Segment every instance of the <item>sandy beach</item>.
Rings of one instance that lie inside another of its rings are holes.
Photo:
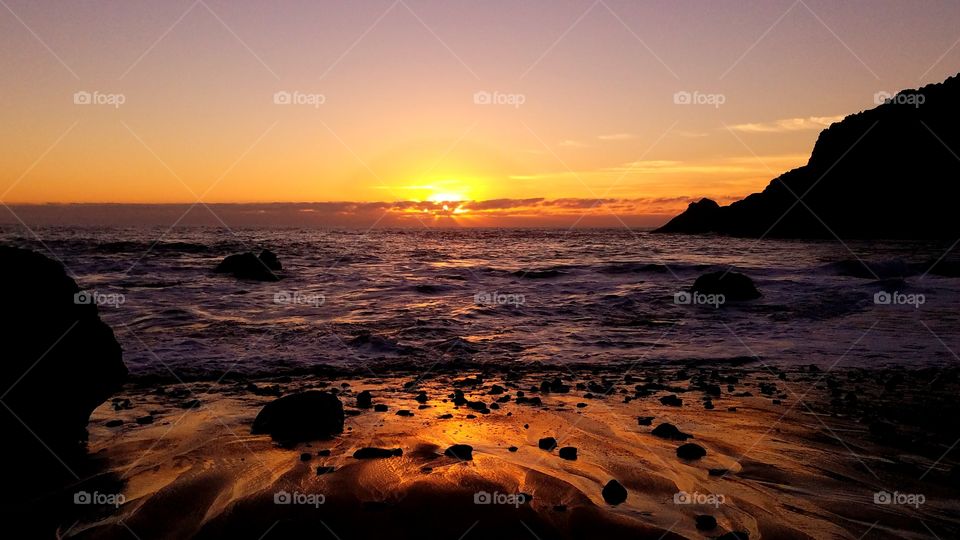
[[[957,428],[926,420],[888,415],[882,424],[868,418],[883,413],[884,404],[911,415],[928,414],[957,391],[956,370],[890,370],[782,371],[756,365],[747,367],[636,368],[625,376],[614,372],[482,373],[470,376],[438,374],[419,381],[413,374],[376,378],[287,377],[274,381],[170,384],[151,391],[130,387],[95,412],[90,421],[90,454],[105,466],[104,473],[71,487],[70,492],[122,493],[123,503],[116,507],[90,505],[58,530],[62,538],[169,538],[197,537],[286,538],[303,536],[342,538],[696,538],[858,539],[869,531],[872,538],[928,538],[932,529],[943,539],[959,532],[953,460],[940,460]],[[256,394],[321,389],[337,392],[348,414],[342,436],[290,446],[249,432],[254,416],[275,397]],[[603,488],[612,479],[626,487],[626,501],[615,505],[604,501]],[[353,453],[363,447],[402,449],[402,455],[358,460]],[[576,447],[575,461],[538,447],[545,437],[555,437],[558,447]],[[676,448],[692,442],[707,450],[701,459],[680,460]],[[357,394],[365,389],[387,411],[355,408]],[[682,441],[655,436],[651,432],[665,422],[675,425]],[[471,460],[443,455],[455,443],[472,446]],[[470,406],[454,406],[454,390],[462,390]],[[664,396],[679,396],[682,406],[662,405]],[[923,388],[919,381],[935,379],[927,390],[906,392],[902,388]],[[543,404],[516,403],[520,393]],[[479,413],[477,402],[497,407]],[[892,504],[883,504],[882,492],[891,493]],[[543,380],[556,391],[541,391]]]

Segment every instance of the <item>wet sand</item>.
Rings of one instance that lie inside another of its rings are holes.
[[[420,380],[417,373],[396,373],[383,377],[301,377],[249,382],[191,383],[142,388],[131,385],[114,402],[102,405],[91,417],[89,450],[106,471],[68,488],[70,492],[123,493],[121,505],[75,505],[60,527],[61,537],[82,538],[262,538],[318,537],[323,538],[737,538],[721,535],[744,531],[752,539],[952,538],[960,535],[960,505],[955,464],[957,370],[838,370],[828,373],[800,368],[784,370],[755,365],[743,367],[637,367],[628,375],[604,370],[507,373],[437,373]],[[286,447],[249,430],[257,411],[272,399],[271,386],[285,394],[307,389],[336,390],[347,412],[344,433],[332,439]],[[360,460],[352,456],[359,447],[401,448],[402,456]],[[627,488],[626,502],[612,506],[600,493],[613,478]],[[543,437],[556,437],[559,447],[577,447],[576,461],[537,447]],[[659,438],[650,432],[665,421],[693,437],[686,441]],[[687,441],[703,447],[707,454],[699,460],[680,460],[676,449]],[[388,411],[356,408],[356,394],[365,389]],[[453,403],[458,388],[467,400],[499,405],[485,413]],[[443,452],[454,443],[473,446],[472,461],[446,456]],[[541,383],[559,378],[569,391],[540,391]],[[696,516],[713,516],[716,528],[698,530]],[[900,498],[891,504],[878,504],[874,497],[883,490]],[[672,394],[682,399],[682,406],[663,405],[659,399]],[[518,391],[543,405],[517,404]],[[637,417],[653,417],[649,425],[640,425]],[[294,503],[277,504],[285,492]],[[490,394],[495,384],[504,388],[503,394]],[[152,424],[135,422],[150,413]],[[421,390],[427,397],[424,404],[415,400]]]

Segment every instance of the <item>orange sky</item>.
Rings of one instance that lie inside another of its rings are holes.
[[[844,115],[874,106],[874,94],[941,80],[960,66],[959,11],[950,2],[896,3],[769,2],[742,10],[712,2],[449,2],[388,0],[365,2],[279,3],[271,9],[252,1],[93,2],[47,8],[40,2],[11,1],[0,12],[0,146],[0,200],[3,204],[100,202],[135,203],[485,200],[496,199],[630,199],[630,212],[654,214],[678,212],[690,200],[705,195],[726,202],[762,188],[773,176],[804,163],[820,129]],[[523,212],[556,213],[560,205],[534,205]],[[875,11],[863,18],[864,5]]]

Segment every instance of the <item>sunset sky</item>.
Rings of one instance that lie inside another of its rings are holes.
[[[501,201],[461,206],[461,215],[514,207],[530,214],[575,213],[587,205],[516,200],[609,199],[625,215],[667,215],[703,195],[725,203],[762,188],[773,176],[805,162],[820,129],[847,114],[873,107],[875,94],[940,81],[960,70],[960,8],[955,1],[720,1],[528,0],[524,1],[406,0],[320,1],[186,0],[46,1],[0,0],[0,200],[5,206],[29,203],[247,203],[292,202]],[[704,103],[674,103],[678,91]]]

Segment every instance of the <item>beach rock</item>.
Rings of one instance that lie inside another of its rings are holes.
[[[325,438],[343,431],[345,417],[341,401],[330,392],[312,390],[281,397],[265,405],[254,420],[252,434],[269,434],[275,440],[287,442],[302,442]]]
[[[300,457],[300,461],[306,462],[312,460],[313,456],[312,454],[308,453],[301,453]]]
[[[510,446],[508,449],[509,452],[514,453],[518,451],[518,447],[514,446]]]
[[[258,256],[248,252],[229,255],[220,262],[214,270],[215,273],[223,273],[230,274],[237,278],[260,281],[277,281],[281,279],[273,272],[280,269],[280,264],[274,253],[265,250]]]
[[[136,423],[140,425],[146,425],[153,424],[155,418],[151,415],[147,415],[140,417],[136,418]]]
[[[705,456],[707,452],[703,447],[693,443],[686,443],[677,448],[676,455],[680,458],[686,460],[697,460]]]
[[[655,417],[651,416],[640,416],[642,417],[638,417],[638,425],[643,426],[649,426],[653,423],[652,422]]]
[[[627,498],[627,491],[617,480],[613,479],[606,484],[602,490],[601,495],[607,504],[616,505],[623,503]]]
[[[743,274],[729,271],[719,271],[702,275],[696,279],[691,289],[692,292],[715,295],[722,295],[726,301],[743,301],[756,299],[762,296],[750,278]]]
[[[551,437],[541,438],[538,442],[538,448],[549,451],[557,447],[557,442],[555,438]]]
[[[569,447],[562,447],[558,452],[559,457],[563,459],[570,460],[576,460],[578,456],[578,449],[575,447]]]
[[[715,538],[715,540],[749,540],[749,532],[745,531],[735,531],[733,532],[729,532]]]
[[[127,374],[120,347],[111,328],[101,321],[93,295],[83,293],[61,264],[33,251],[0,245],[0,283],[4,284],[3,301],[4,309],[0,310],[0,341],[2,348],[0,367],[0,387],[4,393],[0,410],[0,428],[4,436],[5,457],[14,470],[7,475],[7,494],[24,500],[26,489],[39,489],[46,481],[59,482],[64,471],[63,463],[71,463],[82,456],[87,435],[86,428],[91,412],[121,388]],[[24,475],[30,486],[19,484],[20,474]],[[7,499],[0,493],[0,501]]]
[[[410,417],[415,416],[413,415],[415,414],[408,410],[399,410],[395,413],[397,416],[406,417]]]
[[[698,515],[694,517],[697,530],[702,530],[707,531],[715,529],[717,526],[717,521],[715,517],[708,515]]]
[[[335,471],[335,467],[331,466],[318,466],[316,469],[316,473],[318,476],[332,473]]]
[[[375,412],[384,412],[388,411],[388,406],[385,404],[375,404],[373,407]]]
[[[413,399],[419,403],[425,403],[428,401],[428,397],[426,393],[422,391]]]
[[[682,399],[675,395],[669,395],[660,398],[660,403],[667,406],[681,407],[683,403]]]
[[[473,448],[469,445],[463,444],[455,444],[445,450],[444,455],[463,461],[471,461]]]
[[[684,441],[692,437],[692,435],[680,431],[675,425],[668,423],[662,423],[651,431],[652,435],[662,438],[672,440]]]
[[[124,423],[124,421],[119,419],[116,419],[105,422],[104,426],[109,428],[122,426]]]
[[[355,459],[381,459],[393,457],[398,457],[403,455],[403,452],[401,448],[388,449],[372,447],[367,447],[356,450],[353,456]]]
[[[356,405],[358,408],[367,409],[372,406],[372,395],[367,389],[357,394],[356,401]]]

